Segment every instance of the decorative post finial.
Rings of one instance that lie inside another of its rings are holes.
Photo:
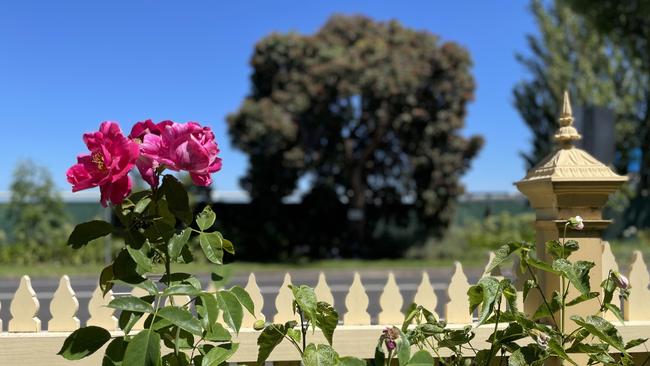
[[[553,138],[564,148],[572,147],[572,142],[583,138],[573,126],[574,119],[572,113],[572,109],[569,97],[568,91],[565,90],[564,93],[561,114],[558,120],[560,127]]]

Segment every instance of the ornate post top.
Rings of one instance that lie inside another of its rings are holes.
[[[573,147],[572,142],[579,140],[583,137],[578,132],[573,125],[574,118],[572,114],[572,110],[568,92],[565,89],[562,110],[558,120],[560,127],[554,136],[555,139],[562,148],[569,148]]]

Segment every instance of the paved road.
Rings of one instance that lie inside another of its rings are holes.
[[[275,298],[279,288],[283,282],[284,272],[265,272],[257,273],[257,281],[264,298],[263,312],[269,320],[275,313]],[[360,273],[370,301],[368,310],[375,322],[379,309],[379,298],[387,279],[388,270],[367,270]],[[353,278],[353,270],[327,270],[325,274],[333,294],[335,306],[341,315],[345,312],[345,297]],[[49,308],[50,301],[58,284],[58,279],[52,279],[32,278],[32,284],[40,303],[38,315],[43,322],[44,329],[50,317]],[[422,270],[393,270],[404,300],[404,308],[410,305],[421,279]],[[71,283],[80,304],[78,315],[83,325],[89,316],[87,311],[88,301],[98,282],[95,278],[71,278]],[[446,290],[453,271],[452,267],[427,270],[438,299],[437,312],[441,315],[447,298]],[[3,321],[5,330],[10,317],[9,306],[19,281],[15,280],[0,280],[0,317]],[[295,270],[290,272],[293,284],[303,284],[315,286],[319,272],[315,270]],[[231,278],[231,284],[244,286],[248,278],[247,274]],[[479,270],[467,270],[470,282],[476,281],[479,276]],[[210,277],[206,276],[201,279],[204,284],[208,283]],[[127,288],[116,288],[115,291],[127,291]]]

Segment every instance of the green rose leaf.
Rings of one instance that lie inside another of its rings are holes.
[[[126,348],[123,364],[126,365],[151,366],[158,366],[162,363],[160,351],[160,342],[161,340],[159,334],[150,329],[146,329],[141,331],[130,340]]]
[[[113,267],[112,263],[103,269],[100,274],[99,281],[99,286],[102,292],[104,297],[113,287],[113,280],[114,278]]]
[[[238,333],[240,329],[243,318],[243,310],[242,306],[236,296],[231,292],[226,290],[218,291],[217,300],[219,307],[223,312],[223,317],[226,324]]]
[[[154,311],[153,307],[148,303],[141,299],[133,296],[126,296],[124,297],[119,297],[112,300],[107,306],[107,307],[119,310],[123,310],[127,311],[143,313],[153,313]]]
[[[287,333],[288,325],[275,324],[271,324],[264,329],[257,339],[258,351],[257,364],[262,365],[266,360],[269,356],[275,347],[281,343]]]
[[[128,335],[137,322],[141,319],[144,313],[141,313],[129,311],[122,311],[119,316],[118,323],[119,327],[124,331],[124,333]]]
[[[123,281],[130,284],[136,284],[144,281],[145,280],[137,270],[137,264],[130,255],[127,249],[122,249],[118,254],[114,262],[112,267],[113,273],[115,279]]]
[[[88,326],[76,330],[66,338],[62,347],[57,354],[60,355],[69,360],[79,360],[92,354],[102,347],[107,342],[111,339],[110,333],[106,330],[100,327],[94,326]]]
[[[78,224],[70,235],[67,244],[73,248],[78,249],[86,245],[91,241],[105,236],[111,233],[114,227],[110,223],[100,220],[93,220],[85,223]]]
[[[169,210],[180,220],[188,226],[191,224],[193,217],[192,212],[189,206],[189,200],[187,192],[181,182],[171,175],[165,175],[163,178],[163,182],[160,188],[160,190],[165,196],[167,200]]]
[[[228,344],[223,344],[210,349],[204,356],[201,363],[201,366],[216,366],[227,360],[238,350],[239,344],[235,343],[230,343]]]
[[[164,296],[171,296],[186,295],[192,297],[199,295],[201,292],[200,290],[189,284],[174,284],[164,290],[162,294]]]
[[[228,330],[219,323],[213,323],[207,330],[205,337],[206,340],[214,342],[226,342],[231,341],[232,337]]]
[[[176,354],[173,352],[165,355],[162,359],[162,366],[191,366],[191,361],[188,355],[184,353],[180,353]]]
[[[190,312],[182,308],[173,306],[166,306],[166,307],[159,309],[157,315],[169,321],[173,324],[193,334],[201,336],[203,333],[203,329],[199,320],[193,316]]]
[[[167,244],[168,249],[168,253],[171,259],[176,259],[180,255],[183,248],[187,243],[190,237],[191,233],[191,228],[187,228],[177,234],[174,234]]]
[[[133,211],[139,214],[143,213],[147,208],[151,202],[153,200],[149,197],[145,197],[137,202]]]
[[[303,354],[302,359],[304,366],[334,366],[338,365],[339,361],[339,356],[334,350],[331,346],[322,344],[316,345],[312,343],[307,346]]]
[[[251,315],[255,315],[254,312],[254,304],[250,296],[245,289],[239,286],[233,286],[229,291],[236,296],[238,300],[241,304]]]
[[[117,337],[108,344],[102,362],[102,366],[122,366],[125,352],[128,344],[124,339],[124,337]]]
[[[196,221],[197,225],[202,232],[210,228],[214,224],[216,217],[215,213],[212,210],[210,206],[205,206],[202,212],[197,215]]]
[[[195,302],[197,312],[201,318],[204,328],[209,329],[212,325],[216,323],[219,312],[219,304],[215,295],[211,293],[201,292],[198,299]]]
[[[216,264],[223,264],[223,246],[222,239],[221,235],[217,232],[211,233],[199,233],[199,242],[202,249],[208,260]]]
[[[137,264],[139,273],[144,273],[151,272],[153,268],[153,264],[152,260],[147,256],[150,250],[150,246],[147,242],[138,249],[132,248],[131,246],[127,246],[126,248],[129,254],[136,264]]]

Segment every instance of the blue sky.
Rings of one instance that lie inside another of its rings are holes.
[[[156,120],[199,121],[214,128],[221,149],[225,167],[214,177],[216,189],[239,190],[238,179],[246,169],[247,157],[230,146],[224,117],[237,109],[249,89],[249,59],[256,41],[272,32],[296,31],[309,34],[318,30],[332,13],[364,14],[378,20],[398,19],[404,26],[434,32],[444,40],[454,41],[469,49],[474,61],[473,73],[477,82],[476,99],[470,106],[463,135],[482,134],[487,144],[463,180],[468,191],[515,191],[512,183],[524,176],[524,164],[517,152],[529,149],[530,135],[513,106],[511,90],[515,83],[527,75],[514,58],[515,51],[527,51],[525,34],[537,32],[526,2],[444,1],[175,1],[21,1],[0,1],[0,191],[8,190],[14,166],[18,160],[28,158],[50,169],[60,190],[69,190],[64,171],[75,162],[76,155],[86,150],[81,140],[82,132],[96,130],[102,120],[117,120],[127,131],[134,122],[149,118]]]

